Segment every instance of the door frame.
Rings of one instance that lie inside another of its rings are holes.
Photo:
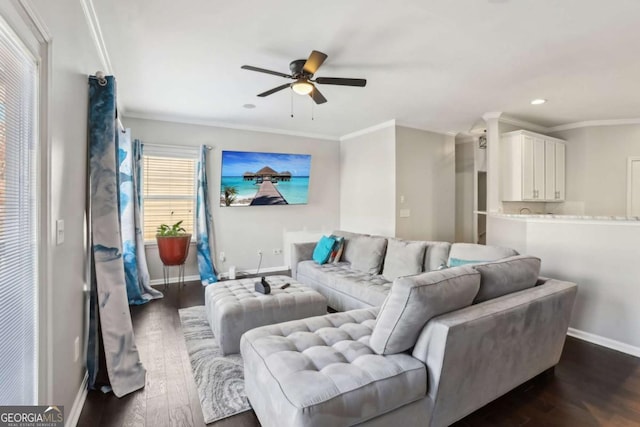
[[[636,161],[640,161],[640,156],[634,156],[628,157],[627,168],[627,210],[626,208],[627,217],[632,217],[632,211],[631,213],[632,207],[632,163]]]

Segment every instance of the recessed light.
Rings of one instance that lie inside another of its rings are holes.
[[[547,100],[545,99],[541,99],[535,99],[531,101],[531,104],[534,105],[541,105],[547,102]]]
[[[254,104],[250,104],[251,103],[247,104],[244,104],[243,107],[247,109],[253,109],[257,106]]]

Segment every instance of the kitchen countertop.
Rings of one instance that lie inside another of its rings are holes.
[[[578,220],[591,221],[616,221],[640,223],[640,217],[614,216],[598,216],[578,215],[556,214],[527,214],[501,213],[494,212],[488,214],[491,216],[501,218],[524,219],[549,220],[549,219],[558,220],[569,220],[574,221]]]

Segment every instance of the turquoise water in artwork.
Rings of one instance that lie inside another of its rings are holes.
[[[290,181],[286,182],[278,182],[275,186],[289,204],[308,204],[308,195],[309,177],[292,177]],[[236,197],[237,202],[232,205],[239,204],[249,204],[241,201],[253,198],[258,190],[259,185],[256,185],[254,180],[244,182],[243,177],[229,176],[223,176],[221,179],[221,195],[224,194],[224,187],[229,186],[235,187],[238,193]]]

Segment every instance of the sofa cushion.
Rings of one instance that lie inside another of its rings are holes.
[[[518,252],[512,249],[503,247],[483,245],[467,243],[453,243],[451,247],[448,260],[447,265],[451,266],[451,260],[454,259],[458,260],[456,265],[461,265],[466,262],[481,262],[492,261],[513,256],[518,255]]]
[[[311,261],[304,261],[298,264],[298,279],[303,282],[310,281],[315,285],[319,285],[328,287],[357,299],[375,307],[382,305],[390,290],[392,283],[381,275],[373,275],[361,272],[351,269],[350,264],[343,262],[335,264],[329,264],[319,265]]]
[[[380,274],[387,244],[387,239],[382,237],[364,236],[359,236],[349,240],[346,250],[350,250],[351,266],[352,269],[371,274]]]
[[[474,265],[473,268],[481,274],[480,290],[474,300],[474,303],[478,303],[505,295],[511,293],[534,287],[537,281],[540,272],[541,260],[538,258],[530,256],[516,256],[489,263]]]
[[[244,361],[247,393],[251,403],[265,425],[303,426],[354,425],[425,397],[427,390],[427,372],[424,364],[406,353],[383,356],[375,354],[368,344],[378,309],[363,309],[271,325],[251,330],[242,337],[241,350]]]
[[[415,276],[397,279],[394,283],[388,296],[380,310],[370,341],[371,348],[379,354],[393,354],[408,350],[414,346],[422,328],[433,317],[471,305],[479,289],[480,283],[480,274],[468,265],[439,271],[434,271]]]
[[[448,260],[449,254],[451,247],[451,243],[447,242],[427,241],[427,248],[425,256],[424,265],[423,271],[428,272],[428,271],[437,270],[442,264],[446,265]]]
[[[383,275],[386,279],[392,281],[399,277],[420,274],[423,270],[424,258],[427,245],[426,242],[414,241],[405,241],[397,239],[389,239],[387,243],[387,248],[384,260]]]
[[[362,234],[349,232],[347,231],[337,230],[332,233],[333,236],[344,237],[344,246],[341,261],[353,263],[353,259],[356,249],[356,247],[350,248],[350,242],[358,237],[364,236],[368,236],[368,234]]]

